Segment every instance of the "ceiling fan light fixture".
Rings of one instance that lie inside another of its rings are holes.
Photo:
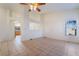
[[[30,10],[33,11],[31,10],[36,11],[37,11],[38,5],[37,3],[33,3],[31,4],[30,5]]]
[[[34,6],[34,11],[36,11],[37,7],[38,6]]]
[[[41,10],[40,11],[39,6],[45,5],[47,3],[20,3],[23,5],[29,5],[29,10],[27,11],[32,12],[30,11],[40,12]]]

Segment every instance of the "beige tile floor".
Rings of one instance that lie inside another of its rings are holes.
[[[40,38],[31,40],[21,41],[20,38],[17,38],[14,40],[2,42],[0,42],[0,56],[78,56],[79,54],[79,44],[77,43],[72,43],[59,40],[52,39],[46,38]]]

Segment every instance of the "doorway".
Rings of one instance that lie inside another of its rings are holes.
[[[15,39],[17,40],[21,40],[21,23],[19,21],[15,21],[15,27],[14,25],[15,29],[14,27],[15,31]]]
[[[20,26],[15,26],[15,36],[20,36],[21,34]]]

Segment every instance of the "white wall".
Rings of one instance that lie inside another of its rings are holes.
[[[62,40],[75,41],[79,41],[79,29],[78,31],[79,27],[79,11],[77,10],[72,10],[74,9],[70,10],[60,11],[56,12],[58,11],[54,12],[56,11],[53,12],[44,14],[44,36],[55,39]],[[77,31],[77,35],[78,36],[74,37],[65,36],[65,23],[67,20],[71,20],[69,19],[73,19],[77,20],[77,26],[78,26]]]
[[[9,23],[7,15],[8,15],[8,9],[4,8],[6,7],[0,6],[0,41],[8,40],[9,38],[9,32],[10,34],[9,27]]]

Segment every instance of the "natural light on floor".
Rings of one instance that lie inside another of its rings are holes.
[[[16,36],[15,41],[16,43],[20,44],[21,42],[21,36]]]

